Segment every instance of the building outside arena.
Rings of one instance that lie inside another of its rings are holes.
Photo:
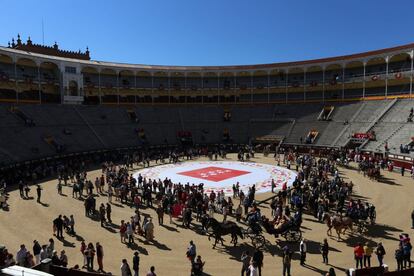
[[[327,58],[304,54],[303,60],[237,65],[214,64],[204,61],[205,65],[178,65],[135,64],[133,52],[130,63],[95,60],[95,52],[108,55],[118,49],[96,40],[95,35],[81,28],[78,35],[91,36],[91,41],[76,38],[53,27],[51,33],[62,38],[62,43],[39,43],[40,38],[31,38],[25,30],[7,24],[17,35],[4,37],[9,30],[0,32],[3,44],[0,48],[0,274],[9,275],[219,275],[414,275],[411,259],[414,212],[412,183],[414,178],[414,107],[413,100],[414,43],[406,40],[385,41],[351,54],[324,47],[325,38],[316,47],[333,55]],[[189,6],[177,3],[171,10],[197,21]],[[101,22],[94,16],[80,16],[77,24],[102,23],[109,36],[108,22]],[[106,2],[99,6],[83,2],[85,8],[111,10],[120,8]],[[45,15],[54,13],[52,6],[25,4]],[[127,16],[113,15],[119,24],[137,25]],[[85,48],[77,51],[66,49],[69,41]],[[298,22],[317,24],[318,20],[308,16]],[[248,15],[251,10],[238,2],[241,14]],[[369,7],[359,3],[349,7],[368,11]],[[254,7],[266,14],[275,4],[268,3],[267,8]],[[341,38],[332,26],[327,26],[337,41]],[[66,15],[74,8],[58,4]],[[349,38],[348,50],[359,44]],[[10,4],[14,11],[22,9],[21,4]],[[150,11],[159,9],[150,4],[142,4]],[[141,49],[135,37],[129,43]],[[231,52],[241,62],[248,59]],[[200,15],[200,24],[211,21]],[[286,4],[289,13],[296,4]],[[62,19],[53,19],[70,29]],[[147,52],[156,60],[156,50]],[[28,18],[38,21],[38,16],[29,14]],[[181,59],[191,53],[183,49]],[[257,53],[261,50],[258,32]],[[263,17],[274,25],[275,19]],[[176,17],[170,24],[180,24]],[[236,47],[245,48],[242,40]],[[289,26],[289,32],[300,32]]]

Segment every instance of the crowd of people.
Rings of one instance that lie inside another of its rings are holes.
[[[171,223],[173,218],[182,217],[183,226],[190,229],[194,227],[193,220],[200,222],[204,216],[214,217],[216,213],[222,215],[224,224],[230,216],[234,216],[237,222],[247,220],[251,226],[263,219],[259,208],[255,201],[255,186],[251,186],[248,191],[242,191],[238,183],[233,184],[233,196],[226,198],[223,192],[206,194],[202,184],[174,183],[169,179],[147,179],[139,175],[136,180],[129,171],[134,165],[149,166],[151,161],[157,163],[178,162],[180,158],[189,159],[202,155],[215,159],[219,156],[223,156],[233,149],[219,148],[212,150],[201,147],[181,150],[173,149],[115,153],[104,154],[93,159],[80,157],[55,163],[45,163],[27,167],[18,172],[10,172],[0,181],[3,193],[7,193],[7,183],[18,183],[20,195],[24,200],[30,198],[30,186],[35,184],[38,202],[41,202],[42,187],[37,184],[42,178],[57,174],[57,192],[61,195],[63,187],[72,187],[72,197],[84,199],[85,216],[99,218],[101,227],[109,227],[112,223],[112,205],[113,201],[133,207],[132,217],[121,221],[119,231],[121,243],[126,243],[130,248],[135,242],[135,235],[143,236],[148,241],[154,241],[154,224],[151,217],[143,215],[140,210],[143,206],[155,209],[159,226],[164,223],[164,214],[168,215]],[[272,217],[268,220],[276,230],[283,230],[285,226],[293,222],[300,225],[304,211],[310,214],[323,223],[324,214],[335,213],[357,219],[371,215],[372,205],[352,199],[353,183],[344,181],[339,175],[338,164],[347,163],[351,160],[357,161],[362,172],[382,167],[383,161],[355,154],[340,152],[332,152],[321,158],[311,154],[299,154],[295,149],[275,152],[275,161],[279,166],[282,162],[287,168],[298,170],[298,177],[290,188],[285,185],[275,195],[270,203]],[[37,241],[32,253],[28,252],[23,244],[17,253],[15,261],[12,254],[7,252],[3,265],[17,264],[30,267],[47,258],[51,258],[53,264],[66,267],[69,261],[63,249],[58,256],[52,238],[48,245],[40,246]],[[103,272],[103,247],[99,242],[95,244],[82,242],[80,248],[84,262],[82,267],[90,271],[94,271],[94,260],[96,255],[98,266],[97,272]],[[374,251],[381,266],[385,250],[380,242],[375,250],[367,244],[359,244],[353,249],[357,268],[371,267],[371,256]],[[241,255],[242,275],[260,276],[263,263],[263,253],[257,249],[252,256],[247,250]],[[58,239],[63,239],[63,229],[70,235],[75,235],[75,221],[73,215],[59,215],[53,222],[53,232]],[[403,239],[395,254],[399,270],[410,266],[411,245],[408,236]],[[201,275],[205,263],[196,251],[195,244],[191,241],[186,253],[192,275]],[[138,275],[139,267],[139,253],[135,252],[132,259],[132,271],[126,259],[122,260],[121,271],[122,275]],[[290,275],[292,254],[290,247],[284,247],[282,257],[283,275]],[[329,245],[326,238],[321,244],[320,250],[324,264],[328,264]],[[101,176],[94,179],[88,179],[88,171],[97,163],[101,163]],[[254,156],[252,150],[237,149],[239,161],[244,161]],[[301,266],[306,264],[306,240],[302,239],[299,250]],[[107,202],[96,206],[96,194],[107,196]],[[148,275],[155,275],[155,268],[151,267]],[[329,271],[330,275],[334,275],[335,271]],[[272,182],[272,193],[275,186]]]

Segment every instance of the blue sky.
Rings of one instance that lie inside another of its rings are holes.
[[[4,45],[19,33],[25,41],[29,34],[35,43],[42,43],[42,18],[44,22],[45,43],[50,45],[57,41],[61,48],[75,50],[89,48],[93,59],[98,60],[145,64],[174,65],[221,65],[252,64],[302,60],[354,53],[399,45],[414,42],[414,30],[412,23],[413,0],[386,1],[358,0],[337,1],[333,0],[291,0],[287,1],[271,0],[166,0],[162,1],[158,0],[75,0],[69,1],[47,0],[32,1],[26,0],[0,0],[3,12],[0,18],[0,45]]]

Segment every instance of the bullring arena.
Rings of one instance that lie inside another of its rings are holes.
[[[63,51],[57,43],[51,46],[38,44],[19,35],[7,45],[0,48],[0,267],[5,275],[12,275],[12,269],[33,273],[41,271],[50,275],[86,275],[107,274],[129,276],[127,268],[134,274],[134,252],[139,254],[139,275],[146,275],[153,265],[156,275],[240,275],[245,260],[244,272],[248,275],[278,275],[289,268],[292,275],[414,275],[411,265],[411,241],[414,225],[414,154],[414,106],[413,101],[414,43],[360,53],[312,60],[237,66],[158,66],[99,61],[91,59],[91,51]],[[46,249],[32,248],[35,240]],[[381,243],[386,252],[380,264],[381,250]],[[328,253],[329,259],[325,264],[322,257]],[[84,249],[82,241],[94,248]],[[51,237],[54,241],[53,249],[48,243]]]
[[[253,250],[249,240],[243,240],[240,245],[233,247],[226,238],[225,246],[212,249],[212,242],[205,236],[197,234],[194,229],[200,224],[195,221],[190,230],[183,228],[180,220],[176,219],[170,224],[166,215],[164,227],[155,223],[155,242],[148,242],[142,237],[136,236],[136,246],[129,248],[120,242],[117,226],[121,219],[129,218],[134,212],[130,207],[116,203],[113,206],[113,227],[101,228],[98,221],[94,221],[84,216],[83,202],[72,198],[70,187],[63,187],[63,195],[58,195],[56,191],[57,180],[42,182],[43,189],[42,204],[36,204],[35,200],[22,200],[16,190],[10,193],[10,211],[0,213],[2,225],[1,232],[3,242],[11,249],[17,249],[21,243],[31,245],[33,240],[46,241],[52,236],[52,220],[59,214],[73,214],[76,219],[76,237],[64,234],[64,241],[56,240],[56,247],[65,250],[71,263],[82,264],[83,260],[79,250],[80,240],[93,242],[100,241],[105,250],[104,265],[105,271],[119,271],[120,259],[131,257],[135,249],[141,253],[141,267],[145,268],[154,265],[160,275],[171,275],[171,271],[176,275],[186,275],[189,271],[189,265],[185,253],[189,240],[195,241],[198,251],[206,262],[205,269],[206,275],[238,275],[241,266],[239,259],[243,250]],[[392,252],[396,246],[398,235],[404,232],[412,233],[409,217],[413,207],[412,198],[412,179],[408,176],[402,177],[395,173],[384,172],[387,182],[380,182],[368,179],[355,170],[355,165],[348,169],[340,169],[341,177],[355,184],[355,197],[370,201],[377,207],[378,218],[375,225],[362,235],[355,233],[347,235],[343,242],[332,238],[327,239],[331,248],[329,265],[323,265],[318,246],[326,236],[326,225],[318,222],[313,216],[305,215],[302,230],[308,246],[307,267],[300,267],[298,260],[298,244],[293,244],[294,256],[293,272],[297,275],[319,275],[331,266],[342,272],[353,265],[352,248],[357,242],[382,242],[389,253],[385,257],[385,262],[393,266],[395,261]],[[265,235],[267,242],[264,252],[265,253],[263,275],[268,275],[275,271],[281,271],[281,249],[286,243],[283,238],[277,239],[269,235]],[[260,164],[275,164],[274,159],[260,154],[250,161]],[[156,220],[157,214],[151,209],[143,209],[142,213],[147,214]],[[87,175],[92,179],[101,175],[101,170],[93,170]],[[257,200],[268,198],[272,193],[266,192],[257,195]],[[263,204],[263,214],[270,216],[269,204]],[[96,202],[107,202],[106,196],[98,196]],[[225,162],[237,159],[235,155],[229,155]],[[395,204],[396,197],[401,202],[405,202],[404,206]],[[140,167],[134,167],[133,171],[140,171]],[[201,162],[207,158],[199,158]],[[34,196],[34,190],[29,193]],[[219,220],[221,215],[215,215]]]

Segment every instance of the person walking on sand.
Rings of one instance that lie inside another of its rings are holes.
[[[134,276],[138,276],[139,274],[139,268],[140,260],[139,253],[137,250],[134,254],[133,261],[133,266]]]
[[[40,203],[41,203],[41,197],[42,189],[40,185],[39,184],[35,185],[38,187],[36,187],[37,197],[37,202]]]
[[[326,237],[321,245],[320,249],[323,259],[323,263],[328,264],[329,245],[328,244]]]
[[[248,271],[250,263],[251,258],[249,254],[249,250],[248,252],[247,250],[243,252],[241,258],[242,263],[241,276],[245,276],[244,275],[248,276]]]
[[[305,239],[302,239],[300,243],[299,249],[300,253],[300,265],[305,265],[306,258],[306,254],[307,250]]]
[[[96,252],[98,267],[98,272],[104,272],[103,267],[103,261],[104,253],[102,245],[98,242],[96,244]]]

